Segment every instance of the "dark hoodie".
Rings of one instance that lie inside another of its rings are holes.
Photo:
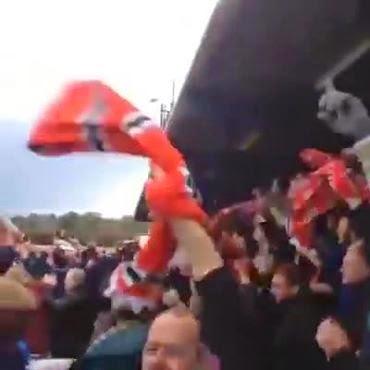
[[[343,285],[341,290],[337,314],[340,320],[355,342],[356,347],[362,343],[364,328],[366,328],[367,323],[368,307],[370,288],[370,279],[366,280],[366,281],[354,284]]]
[[[53,357],[66,358],[78,358],[85,352],[93,332],[93,325],[96,318],[96,306],[88,297],[86,293],[82,289],[53,302],[52,305],[53,316],[52,325],[52,331],[51,350]]]
[[[358,370],[359,368],[359,363],[358,359],[355,354],[356,353],[345,351],[344,351],[335,355],[328,363],[326,370]]]

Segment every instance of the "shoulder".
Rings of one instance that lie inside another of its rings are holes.
[[[204,292],[204,293],[208,290],[212,290],[216,289],[219,291],[227,287],[233,287],[237,288],[237,285],[230,270],[225,266],[220,268],[219,268],[212,271],[208,274],[200,281],[196,282],[197,289],[200,293]]]
[[[148,326],[139,324],[139,325],[130,328],[124,329],[112,328],[110,329],[95,340],[88,349],[86,355],[88,357],[93,357],[105,355],[109,355],[113,356],[118,355],[128,355],[140,352],[142,351],[147,336]]]

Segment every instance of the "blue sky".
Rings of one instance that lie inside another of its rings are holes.
[[[30,127],[42,109],[65,82],[75,79],[100,79],[137,104],[147,113],[157,119],[159,114],[159,103],[171,100],[171,82],[175,80],[178,93],[185,79],[216,0],[94,0],[5,0],[0,3],[0,139],[0,213],[8,214],[36,212],[97,211],[106,216],[117,217],[133,212],[147,174],[146,161],[136,158],[113,156],[78,155],[59,158],[44,158],[36,156],[27,150],[25,145]],[[151,98],[158,98],[158,103],[150,103]]]

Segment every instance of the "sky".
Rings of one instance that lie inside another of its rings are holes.
[[[92,211],[99,212],[108,217],[119,217],[133,213],[147,173],[146,162],[137,158],[112,156],[77,155],[54,159],[38,157],[27,151],[25,145],[30,127],[45,106],[66,82],[77,79],[100,79],[128,98],[154,118],[158,120],[160,102],[168,103],[171,99],[172,81],[175,81],[177,96],[186,77],[211,14],[217,1],[212,0],[4,0],[0,2],[0,136],[3,143],[0,147],[0,213],[10,214],[36,212],[50,212],[61,213],[73,210],[80,212]],[[149,102],[156,98],[156,103]]]

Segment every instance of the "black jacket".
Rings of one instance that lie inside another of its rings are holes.
[[[260,330],[258,323],[256,310],[256,295],[253,287],[239,287],[229,270],[225,267],[213,271],[201,281],[197,283],[197,289],[202,299],[203,308],[201,319],[203,340],[208,346],[213,354],[217,355],[221,362],[221,369],[226,370],[260,370],[260,342],[257,340]]]
[[[326,370],[358,370],[359,368],[359,363],[358,359],[354,353],[352,352],[351,352],[344,351],[339,353],[328,362]]]
[[[53,311],[51,348],[52,356],[58,358],[77,358],[83,355],[88,345],[93,331],[93,327],[96,316],[96,305],[88,299],[86,294],[82,293],[78,293],[72,296],[67,296],[61,299],[52,302]]]
[[[286,301],[276,306],[277,311],[274,320],[273,328],[269,331],[272,335],[272,355],[271,368],[274,370],[313,370],[311,369],[320,370],[325,369],[326,364],[326,360],[323,353],[319,348],[315,340],[317,328],[322,318],[320,311],[309,294],[301,292],[294,298]]]

